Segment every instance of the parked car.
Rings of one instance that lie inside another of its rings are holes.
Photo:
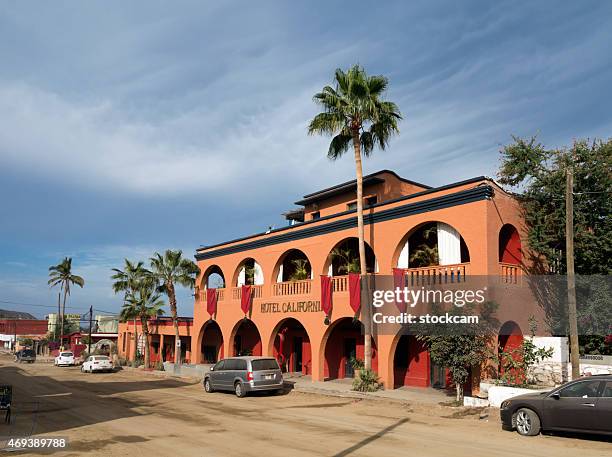
[[[25,362],[30,363],[34,363],[36,360],[36,354],[34,350],[28,349],[24,349],[15,353],[15,361],[19,363]]]
[[[602,434],[612,434],[612,375],[595,375],[569,382],[549,392],[541,392],[517,396],[504,401],[500,407],[502,427],[507,430],[512,430],[516,429],[519,434],[526,436],[533,436],[543,431],[555,430],[562,431]]]
[[[56,358],[55,356],[54,365],[57,366],[72,366],[76,364],[75,360],[74,353],[69,351],[63,351],[65,352],[60,352],[58,356]]]
[[[87,372],[92,373],[96,371],[106,371],[108,372],[113,371],[113,365],[111,360],[108,356],[100,355],[93,355],[95,356],[90,356],[85,360],[81,366],[81,372]]]
[[[249,357],[235,357],[224,359],[216,363],[205,376],[203,380],[203,385],[206,392],[212,392],[216,390],[234,391],[237,397],[244,397],[248,392],[259,391],[280,391],[283,386],[283,379],[281,370],[275,358],[247,356]]]

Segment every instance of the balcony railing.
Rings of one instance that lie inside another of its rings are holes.
[[[223,288],[218,288],[216,289],[217,295],[217,300],[222,302],[225,298],[225,289]],[[202,302],[206,302],[207,298],[207,294],[206,290],[202,290],[204,291],[199,291],[197,294],[197,298]]]
[[[519,277],[522,273],[521,267],[519,265],[506,263],[500,263],[500,279],[502,283],[514,284],[518,283]]]
[[[335,292],[347,292],[349,288],[349,286],[348,275],[342,275],[340,276],[336,276],[332,277],[332,291]]]
[[[419,268],[411,268],[405,269],[406,281],[406,285],[411,286],[418,285],[441,284],[465,281],[467,271],[469,267],[469,263],[463,263],[461,264],[423,267]]]
[[[306,295],[311,293],[312,285],[312,279],[307,280],[293,281],[281,282],[273,284],[273,295],[276,296],[299,295]]]
[[[251,293],[253,298],[261,298],[262,296],[262,286],[260,285],[255,285],[251,286]],[[235,300],[241,300],[242,294],[242,288],[240,287],[236,287],[232,288],[232,299]]]

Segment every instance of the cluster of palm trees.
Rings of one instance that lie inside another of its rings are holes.
[[[177,313],[176,289],[178,285],[192,289],[199,270],[194,262],[182,256],[182,250],[167,250],[162,254],[156,253],[150,259],[150,268],[146,268],[143,261],[134,262],[126,259],[123,269],[113,268],[113,289],[115,293],[124,292],[124,302],[120,315],[122,322],[134,320],[134,347],[137,352],[138,345],[137,322],[140,321],[144,339],[144,367],[150,367],[150,354],[149,347],[150,331],[148,325],[148,320],[164,314],[165,303],[162,298],[162,294],[167,296],[175,332],[175,342],[180,341]],[[174,353],[175,358],[174,365],[176,370],[180,363],[180,348],[176,347]]]

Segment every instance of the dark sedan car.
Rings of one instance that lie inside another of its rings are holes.
[[[599,375],[583,378],[567,383],[549,392],[541,392],[516,396],[501,403],[500,412],[503,429],[512,430],[516,429],[519,434],[526,436],[535,436],[542,430],[546,431],[553,430],[602,434],[612,434],[612,375]]]

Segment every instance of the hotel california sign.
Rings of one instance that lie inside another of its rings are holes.
[[[271,302],[261,303],[261,313],[291,313],[314,312],[321,312],[322,310],[320,301],[290,301],[288,302]]]

